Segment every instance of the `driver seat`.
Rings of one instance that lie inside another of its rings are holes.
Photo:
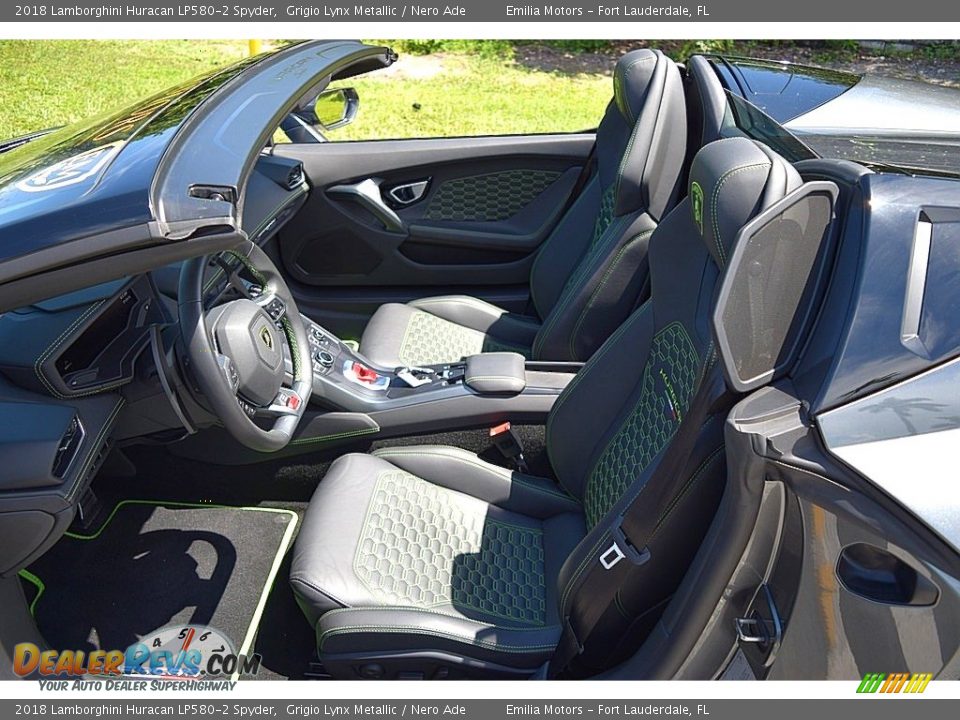
[[[642,492],[701,383],[726,398],[720,371],[714,362],[711,319],[718,282],[739,229],[758,213],[802,184],[793,166],[764,146],[743,137],[712,142],[698,153],[691,168],[691,194],[659,226],[650,242],[652,295],[595,354],[557,400],[546,423],[547,450],[559,484],[492,465],[462,449],[438,446],[395,447],[370,454],[348,454],[335,461],[310,502],[292,558],[291,582],[300,605],[316,633],[321,662],[334,677],[504,677],[533,675],[555,652],[578,576],[609,543],[615,520]],[[637,568],[628,607],[639,609],[630,633],[612,633],[602,652],[603,662],[582,672],[590,675],[631,652],[682,578],[713,517],[724,483],[723,425],[726,407],[720,404],[702,427],[682,477],[676,479],[674,502],[648,545],[652,559]]]

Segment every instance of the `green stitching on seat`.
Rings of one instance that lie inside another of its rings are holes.
[[[435,485],[400,469],[381,471],[369,502],[353,563],[354,573],[377,600],[395,605],[446,606],[472,609],[486,616],[507,620],[529,626],[543,626],[547,611],[543,534],[539,527],[525,526],[488,518],[486,502]]]
[[[289,445],[301,445],[328,442],[346,438],[378,433],[381,428],[378,426],[370,428],[366,428],[327,435],[308,438],[301,438],[291,441]]]
[[[325,641],[335,635],[357,632],[375,632],[379,633],[425,635],[443,638],[502,652],[519,653],[543,650],[553,650],[556,646],[552,644],[530,645],[526,646],[508,645],[502,643],[485,641],[481,639],[459,635],[455,633],[393,625],[357,625],[334,628],[323,631],[320,636],[320,651],[322,652]]]
[[[605,255],[600,251],[610,245],[611,237],[614,241],[619,239],[619,229],[628,223],[628,217],[613,218],[605,227],[601,234],[601,240],[594,239],[570,276],[565,284],[557,303],[546,319],[544,324],[538,333],[534,343],[534,355],[538,356],[550,332],[559,321],[567,307],[572,303],[582,282],[586,277],[598,258],[602,259]],[[598,227],[602,221],[598,218]]]
[[[490,474],[509,483],[519,484],[533,491],[567,501],[579,506],[579,502],[575,498],[559,489],[554,490],[535,484],[508,470],[499,471],[497,467],[491,467],[482,462],[476,461],[471,457],[465,457],[456,453],[433,450],[412,450],[400,448],[393,449],[388,448],[377,450],[373,454],[378,457],[385,458],[410,456],[411,457],[440,457],[464,463]]]
[[[541,261],[547,254],[547,249],[560,235],[558,229],[567,217],[570,217],[575,210],[591,194],[594,183],[599,183],[599,172],[595,169],[591,174],[590,180],[585,184],[579,195],[574,201],[568,212],[561,217],[559,222],[544,243],[540,246],[532,267],[530,275],[530,296],[534,309],[539,313],[545,311],[538,304],[536,297],[536,284],[534,280]]]
[[[645,544],[649,544],[657,535],[661,528],[673,512],[676,507],[683,499],[703,474],[706,469],[720,456],[725,447],[721,446],[713,451],[698,467],[687,480],[679,493],[673,497],[658,520],[650,536],[647,540]]]
[[[747,170],[759,168],[770,168],[770,162],[761,162],[740,166],[729,171],[720,177],[714,189],[711,200],[711,206],[712,218],[715,236],[714,240],[717,248],[721,267],[725,265],[726,260],[725,249],[721,241],[718,215],[716,211],[719,199],[720,190],[727,179],[735,175]]]
[[[551,430],[554,418],[558,415],[558,410],[570,396],[585,376],[589,374],[588,370],[596,365],[611,348],[615,347],[617,339],[621,336],[638,321],[640,317],[652,309],[652,302],[648,299],[607,339],[598,351],[593,354],[580,370],[561,392],[554,404],[548,416],[545,431],[547,437],[548,451],[551,439]]]
[[[569,338],[569,347],[570,357],[576,358],[577,356],[574,345],[582,327],[593,305],[602,292],[609,279],[624,255],[639,241],[653,234],[653,229],[640,233],[629,239],[620,249],[609,265],[600,282],[592,293],[580,315]]]
[[[464,357],[484,352],[494,352],[509,351],[529,356],[529,349],[509,344],[481,332],[444,319],[425,311],[414,309],[405,330],[398,357],[402,364],[411,365],[421,365],[457,361]]]
[[[617,502],[657,455],[669,444],[696,390],[700,360],[687,331],[681,323],[673,322],[662,329],[654,336],[640,382],[639,400],[600,454],[588,476],[584,499],[588,527],[594,527]]]

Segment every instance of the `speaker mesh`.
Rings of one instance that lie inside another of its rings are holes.
[[[721,332],[726,338],[732,364],[741,383],[746,384],[783,368],[789,361],[808,311],[818,274],[818,259],[832,214],[831,200],[826,195],[812,194],[801,199],[741,241],[724,282],[727,294],[720,312]]]

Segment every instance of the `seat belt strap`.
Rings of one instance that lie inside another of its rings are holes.
[[[596,163],[597,144],[595,140],[588,154],[571,190],[560,216],[561,220],[567,213],[582,193],[592,175],[593,169]]]
[[[561,611],[564,621],[561,637],[549,667],[549,677],[555,678],[565,671],[576,658],[582,654],[598,624],[616,600],[617,593],[633,568],[643,565],[651,558],[647,543],[682,484],[691,453],[718,394],[723,394],[720,375],[711,372],[716,363],[714,354],[706,362],[701,383],[663,457],[638,495],[611,525],[607,534],[610,540],[599,547],[596,557],[589,560],[588,570],[575,580],[576,584]]]

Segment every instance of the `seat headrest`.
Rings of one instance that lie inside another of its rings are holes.
[[[649,49],[638,49],[625,54],[616,63],[613,76],[614,101],[617,108],[626,121],[632,126],[640,116],[644,100],[649,88],[660,53]]]
[[[729,259],[736,236],[742,227],[761,212],[803,184],[801,177],[788,161],[761,143],[741,136],[714,141],[704,146],[694,157],[690,172],[689,203],[694,221],[709,251],[721,269]]]
[[[658,50],[640,49],[626,53],[617,62],[614,71],[614,99],[609,112],[615,112],[626,125],[628,136],[618,158],[617,182],[614,213],[619,216],[642,208],[659,220],[676,200],[679,176],[686,150],[686,110],[680,73],[675,63]]]

